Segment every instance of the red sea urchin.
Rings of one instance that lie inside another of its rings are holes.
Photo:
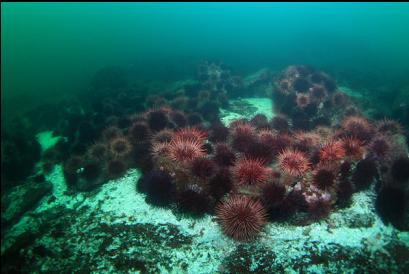
[[[169,145],[169,155],[171,159],[175,161],[186,162],[190,162],[194,159],[205,156],[205,152],[200,141],[196,140],[185,140],[181,138],[172,138],[172,139]]]
[[[321,142],[321,138],[317,133],[309,132],[299,132],[293,135],[295,140],[293,147],[303,152],[308,153],[313,151],[317,148],[318,148]]]
[[[187,124],[187,118],[185,114],[181,111],[173,111],[170,113],[170,117],[173,123],[175,123],[177,127],[185,127]]]
[[[224,166],[229,166],[233,165],[236,159],[236,155],[228,145],[224,143],[217,143],[215,147],[214,161],[219,165]]]
[[[270,123],[272,128],[280,132],[288,132],[290,127],[290,122],[289,124],[288,118],[282,115],[277,115],[273,117]]]
[[[391,140],[388,136],[384,135],[378,135],[372,139],[368,146],[369,150],[369,152],[380,159],[386,159],[389,155],[392,150],[392,142]]]
[[[343,147],[343,143],[340,141],[330,141],[321,148],[320,153],[320,161],[323,163],[331,163],[340,161],[345,155],[345,151]]]
[[[358,116],[350,116],[345,119],[342,124],[342,127],[346,136],[352,136],[356,138],[357,138],[363,142],[367,142],[371,139],[374,130],[372,124],[366,119],[362,117]]]
[[[255,158],[263,160],[266,164],[272,161],[276,154],[272,147],[264,142],[256,141],[255,142],[248,145],[244,154],[245,156],[246,157],[251,158]]]
[[[252,239],[262,230],[266,222],[267,213],[261,203],[246,196],[233,196],[222,202],[216,209],[217,219],[221,226],[224,233],[235,240],[244,241]]]
[[[256,134],[255,129],[249,124],[244,122],[242,123],[238,123],[237,126],[233,127],[232,130],[231,137],[232,135],[232,147],[241,152],[243,152],[248,145],[256,140]]]
[[[249,185],[251,186],[255,185],[259,185],[267,181],[270,169],[264,166],[264,161],[259,159],[251,158],[244,158],[238,161],[237,161],[233,168],[233,175],[236,183],[241,186],[245,186]]]
[[[263,114],[259,114],[261,113],[257,114],[250,120],[250,124],[256,128],[259,129],[267,128],[269,127],[268,118]]]
[[[167,142],[153,142],[151,148],[151,154],[154,158],[159,159],[159,158],[169,154],[169,143]]]
[[[278,163],[282,171],[286,174],[293,176],[301,176],[305,174],[309,169],[310,168],[310,164],[308,159],[304,153],[300,151],[292,149],[287,149],[285,150],[279,154],[278,159]]]
[[[173,131],[169,129],[165,129],[156,133],[152,136],[151,141],[153,143],[167,143],[171,141],[173,135]]]
[[[274,139],[277,134],[276,132],[270,129],[262,129],[258,131],[258,133],[259,141],[264,143],[266,144],[270,144],[275,141],[274,140]]]
[[[177,130],[174,134],[174,138],[176,139],[180,138],[182,140],[188,140],[202,142],[202,143],[206,140],[207,134],[207,133],[197,128],[184,128]]]
[[[345,156],[353,160],[361,160],[364,154],[364,149],[363,142],[356,138],[352,137],[346,137],[341,140],[342,144],[342,148],[343,148],[345,152]]]
[[[270,151],[274,158],[275,157],[281,153],[282,151],[291,146],[292,142],[292,138],[289,134],[282,133],[266,138],[261,138],[260,136],[260,141],[266,145],[268,145]]]
[[[229,130],[222,122],[218,121],[212,123],[209,129],[209,140],[216,143],[217,142],[226,142],[229,134]]]
[[[383,119],[376,124],[376,129],[379,133],[383,134],[387,134],[390,135],[402,133],[402,126],[397,122],[393,120],[387,119]]]

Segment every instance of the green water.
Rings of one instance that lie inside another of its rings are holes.
[[[1,3],[1,85],[2,127],[1,144],[1,273],[194,273],[409,273],[409,4],[405,3],[116,3]]]
[[[248,73],[263,67],[269,67],[277,70],[294,63],[314,65],[335,75],[339,81],[347,81],[352,86],[369,88],[383,86],[392,90],[408,85],[409,61],[409,5],[405,3],[343,3],[331,4],[319,3],[301,4],[279,3],[232,4],[222,3],[173,3],[100,3],[2,3],[1,62],[1,77],[2,113],[8,115],[44,102],[57,99],[85,88],[93,74],[99,69],[107,65],[119,65],[134,69],[136,77],[142,81],[170,81],[195,75],[197,63],[201,60],[221,60],[239,73]]]

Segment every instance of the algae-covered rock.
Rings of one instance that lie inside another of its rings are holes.
[[[52,188],[52,184],[46,181],[42,182],[31,181],[27,183],[22,185],[16,186],[8,191],[2,195],[1,201],[2,223],[2,228],[6,227],[15,222],[27,211],[35,207],[35,206],[44,196],[50,192]]]

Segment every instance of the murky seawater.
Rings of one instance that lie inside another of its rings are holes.
[[[2,3],[1,57],[2,133],[1,143],[2,233],[1,255],[3,273],[62,272],[125,273],[369,273],[407,273],[409,268],[409,159],[408,155],[409,99],[409,30],[409,5],[405,3],[296,3],[234,3]]]

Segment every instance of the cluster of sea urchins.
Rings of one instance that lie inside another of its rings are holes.
[[[395,162],[395,155],[404,155],[404,148],[396,141],[400,133],[382,130],[385,124],[396,124],[390,121],[372,122],[362,116],[347,116],[339,125],[337,129],[320,127],[308,132],[287,130],[283,131],[273,129],[274,119],[259,127],[257,122],[262,116],[258,115],[253,120],[238,120],[232,123],[228,129],[227,134],[213,142],[215,135],[222,134],[221,130],[206,129],[202,127],[194,127],[160,131],[153,135],[152,150],[154,169],[140,179],[140,188],[159,204],[169,204],[173,202],[183,211],[196,215],[215,212],[218,220],[225,234],[237,240],[246,240],[254,238],[262,229],[267,220],[286,217],[297,211],[304,212],[308,220],[313,220],[326,217],[332,208],[346,204],[354,191],[367,188],[381,175],[392,166],[403,165]],[[157,189],[166,189],[168,193],[156,192]],[[152,178],[161,177],[157,181]]]
[[[131,124],[121,128],[115,126],[106,128],[102,133],[103,137],[79,156],[73,155],[65,161],[64,170],[67,179],[79,186],[82,181],[99,183],[101,178],[118,178],[130,167],[135,166],[141,169],[143,174],[137,184],[138,191],[145,193],[147,202],[157,206],[174,206],[179,212],[198,217],[207,213],[216,215],[223,232],[235,240],[249,240],[255,238],[262,230],[267,221],[299,216],[305,220],[315,220],[326,217],[333,208],[346,205],[355,191],[366,189],[375,181],[382,182],[380,189],[400,189],[407,184],[408,157],[406,148],[399,140],[401,128],[396,122],[388,120],[373,122],[358,113],[346,95],[336,89],[335,82],[326,74],[301,66],[290,66],[278,81],[278,88],[275,92],[278,101],[284,103],[293,110],[278,108],[280,114],[269,120],[260,113],[250,120],[242,119],[234,121],[226,128],[218,118],[218,110],[214,111],[212,98],[214,91],[198,93],[181,108],[176,109],[182,100],[180,94],[160,101],[160,97],[155,98],[154,108],[128,118]],[[390,199],[392,193],[386,191],[383,199]],[[191,110],[200,109],[201,116]],[[187,88],[184,99],[190,96]],[[214,80],[210,74],[206,81]]]
[[[328,116],[328,126],[316,126],[307,131],[294,127],[293,121],[282,114],[269,121],[264,115],[257,115],[249,121],[244,119],[233,121],[227,129],[221,124],[214,124],[208,128],[202,125],[160,131],[152,135],[151,150],[154,168],[140,179],[139,188],[150,196],[150,200],[162,205],[173,203],[183,212],[199,216],[206,213],[215,213],[224,233],[236,240],[248,240],[257,236],[267,221],[282,218],[287,218],[297,212],[307,220],[315,220],[326,217],[333,208],[346,205],[355,191],[366,189],[375,181],[379,182],[386,176],[392,176],[394,166],[403,166],[407,158],[406,148],[398,140],[402,130],[396,122],[388,120],[373,122],[355,112],[343,112],[336,117]],[[330,99],[334,102],[342,97],[346,104],[348,97],[340,92],[335,92],[335,85],[325,73],[317,75],[310,75],[307,81],[314,83],[313,89],[309,87],[305,89],[302,83],[290,83],[291,89],[297,88],[297,94],[308,94],[314,102],[324,103]],[[157,189],[167,189],[168,193],[156,192]],[[399,175],[404,171],[400,167]],[[321,93],[315,89],[322,88]],[[157,181],[152,178],[162,178]]]
[[[305,65],[292,65],[285,69],[274,83],[275,88],[273,94],[274,100],[277,110],[288,115],[291,120],[294,128],[305,130],[310,130],[317,126],[328,126],[335,122],[330,119],[342,119],[342,114],[357,115],[359,111],[348,96],[339,90],[334,79],[327,74]]]
[[[55,131],[64,136],[55,147],[45,152],[43,156],[43,169],[44,173],[50,172],[56,162],[63,161],[65,179],[71,189],[82,191],[91,190],[110,179],[118,178],[125,174],[126,170],[133,167],[140,168],[143,172],[151,170],[152,166],[151,143],[168,139],[171,131],[187,127],[203,127],[203,123],[214,123],[217,128],[219,121],[219,109],[227,104],[227,93],[233,91],[235,87],[232,83],[234,78],[228,70],[212,63],[205,63],[201,65],[198,84],[186,84],[175,91],[151,95],[145,94],[131,88],[118,87],[118,81],[104,81],[108,79],[117,79],[119,71],[115,69],[102,70],[102,75],[96,77],[101,83],[97,81],[94,86],[94,96],[89,96],[82,98],[87,102],[86,107],[81,105],[82,113],[71,113],[65,114]]]

